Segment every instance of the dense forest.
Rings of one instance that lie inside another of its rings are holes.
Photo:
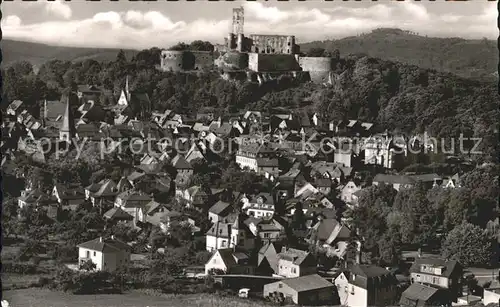
[[[223,80],[216,71],[204,71],[195,73],[161,72],[154,68],[159,62],[159,48],[140,51],[129,61],[121,50],[113,62],[99,62],[92,60],[74,63],[67,61],[55,60],[45,63],[36,74],[29,62],[18,62],[3,71],[4,81],[2,100],[4,107],[13,100],[20,99],[29,105],[43,99],[58,100],[63,92],[82,84],[101,85],[112,92],[114,97],[107,97],[100,102],[104,105],[114,103],[125,83],[126,76],[130,76],[130,85],[133,90],[148,93],[154,110],[172,109],[177,112],[191,114],[208,107],[218,112],[236,112],[246,109],[265,111],[272,107],[285,107],[299,110],[305,108],[317,112],[324,121],[339,119],[355,119],[377,123],[380,128],[409,133],[427,132],[434,137],[445,138],[457,138],[460,134],[483,138],[480,149],[486,152],[486,159],[495,159],[498,132],[496,124],[499,115],[497,90],[493,82],[471,80],[419,67],[362,56],[346,56],[337,60],[332,85],[326,86],[309,83],[285,76],[264,84],[246,82],[240,83]],[[144,106],[133,106],[139,111]]]
[[[342,54],[365,54],[372,57],[414,65],[424,68],[435,69],[456,74],[463,77],[496,80],[498,76],[497,66],[499,58],[497,45],[495,41],[486,39],[468,40],[456,37],[452,38],[443,38],[422,36],[411,32],[398,29],[377,29],[362,35],[341,38],[343,39],[310,42],[301,44],[301,51],[308,52],[314,48],[321,48],[331,52],[336,49],[340,50]]]

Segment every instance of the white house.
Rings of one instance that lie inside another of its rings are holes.
[[[334,280],[340,300],[340,304],[344,306],[353,307],[384,306],[394,305],[397,294],[395,285],[397,281],[393,275],[387,270],[383,268],[371,265],[356,265],[351,266],[350,271],[343,272]]]
[[[101,270],[113,271],[120,267],[129,263],[130,261],[130,247],[125,243],[112,237],[107,239],[100,237],[90,241],[88,241],[78,245],[79,251],[79,265],[89,260],[96,264],[96,270],[103,271]]]
[[[362,189],[352,181],[350,181],[342,188],[341,193],[341,199],[345,202],[349,204],[356,204],[358,200],[358,197],[354,194],[358,191]]]
[[[224,249],[220,249],[216,250],[212,256],[205,265],[205,274],[209,274],[211,270],[220,270],[226,273],[235,273],[250,274],[253,272],[253,268],[248,263],[249,258],[246,254],[239,252],[235,252],[229,248]]]
[[[246,224],[237,215],[231,223],[231,218],[216,222],[206,233],[206,251],[213,251],[218,249],[231,248],[238,246],[244,249],[250,249],[254,247],[255,241],[255,235],[250,230]]]
[[[270,219],[274,215],[275,209],[274,201],[272,196],[268,193],[260,193],[244,205],[242,209],[246,210],[247,215],[252,216],[257,218],[261,218]]]

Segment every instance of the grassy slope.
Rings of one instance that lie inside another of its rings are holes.
[[[52,46],[44,44],[18,41],[4,39],[0,43],[3,58],[2,63],[4,67],[14,62],[23,60],[28,61],[35,66],[40,66],[45,62],[54,59],[75,61],[79,61],[87,59],[93,59],[99,61],[108,61],[115,60],[119,49],[95,48],[66,47],[58,46]],[[126,55],[129,59],[139,51],[133,50],[124,50]]]
[[[337,48],[340,52],[341,56],[349,54],[363,53],[376,58],[416,65],[422,68],[427,68],[450,72],[465,77],[482,77],[487,76],[492,77],[497,74],[498,56],[498,50],[495,42],[491,40],[467,40],[459,38],[438,38],[415,35],[393,29],[379,29],[368,34],[336,40],[318,41],[301,44],[301,51],[306,52],[312,48],[322,48],[332,51]]]
[[[21,307],[41,306],[62,307],[70,306],[75,307],[86,307],[90,306],[99,307],[137,307],[141,306],[160,307],[173,307],[182,306],[186,307],[217,306],[246,307],[253,307],[262,306],[262,303],[254,302],[238,298],[220,297],[213,295],[205,294],[183,295],[170,295],[152,296],[136,292],[119,295],[75,295],[43,289],[33,288],[28,289],[4,291],[3,298],[9,301],[10,306]]]

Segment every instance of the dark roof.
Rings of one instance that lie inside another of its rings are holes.
[[[313,275],[308,275],[295,278],[287,279],[279,281],[287,285],[291,288],[298,292],[303,292],[327,288],[333,288],[335,285],[325,279],[317,274],[311,274]]]
[[[104,217],[113,220],[132,220],[133,218],[133,216],[132,216],[119,207],[114,207],[105,213],[104,212]]]
[[[351,274],[349,277],[349,283],[353,284],[364,289],[368,289],[370,287],[384,287],[388,285],[394,285],[397,281],[394,275],[389,271],[381,267],[373,265],[360,265],[356,264],[349,268]],[[362,278],[357,277],[361,276]]]
[[[381,182],[389,184],[413,184],[416,182],[410,178],[411,177],[400,175],[379,174],[378,174],[374,177],[373,182]]]
[[[226,248],[228,249],[220,249],[216,251],[220,254],[220,255],[224,263],[227,267],[233,266],[237,264],[236,260],[233,254],[233,250],[230,248]]]
[[[278,159],[261,158],[257,158],[257,163],[258,167],[278,167],[279,163],[278,164]]]
[[[221,201],[219,201],[213,205],[209,210],[209,212],[219,215],[226,214],[230,208],[231,206],[229,203]]]
[[[231,223],[227,223],[217,222],[207,231],[206,235],[209,236],[213,236],[221,238],[229,238],[231,234]]]
[[[119,240],[110,238],[106,239],[102,238],[96,238],[96,239],[79,244],[78,247],[84,248],[92,250],[99,251],[105,253],[114,253],[122,251],[129,251],[130,247],[125,243]]]
[[[414,301],[416,306],[423,306],[425,302],[426,302],[434,295],[438,292],[437,288],[432,287],[418,283],[414,283],[402,293],[401,298],[400,304],[403,304],[406,299]]]
[[[279,258],[282,259],[291,261],[295,264],[300,266],[304,260],[311,254],[307,251],[304,251],[292,248],[290,248],[278,254]]]
[[[180,155],[176,155],[172,160],[172,165],[177,169],[192,169],[192,167],[190,163],[182,156]]]

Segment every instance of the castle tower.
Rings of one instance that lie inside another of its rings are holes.
[[[243,34],[244,24],[244,11],[243,7],[239,7],[241,8],[234,8],[233,11],[233,19],[232,23],[233,29],[233,33],[236,35]]]
[[[70,97],[71,93],[69,93],[67,97],[65,113],[63,118],[62,120],[62,124],[59,130],[59,137],[61,141],[65,141],[69,143],[71,143],[72,138],[75,136],[75,126],[72,112],[70,106]]]

